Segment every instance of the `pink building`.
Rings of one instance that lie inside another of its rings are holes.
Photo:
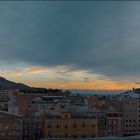
[[[132,97],[128,96],[130,97],[125,97],[123,100],[123,110],[124,126],[124,135],[131,135],[140,134],[140,99],[135,97]]]
[[[3,140],[22,140],[22,116],[14,114],[9,113],[4,111],[0,111],[0,139]]]
[[[107,130],[106,128],[107,134],[107,136],[122,136],[123,134],[123,122],[122,113],[113,111],[109,112],[107,112],[106,120],[106,124]]]

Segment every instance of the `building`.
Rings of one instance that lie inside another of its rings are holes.
[[[98,136],[101,137],[105,137],[106,135],[106,112],[104,111],[99,111],[97,114],[98,121],[98,125],[99,129],[98,130]]]
[[[72,114],[69,112],[62,112],[60,116],[50,116],[48,114],[45,118],[44,131],[44,137],[47,138],[88,138],[97,137],[98,135],[98,120],[94,117],[86,115]]]
[[[47,108],[50,103],[50,106],[55,105],[56,107],[59,103],[64,105],[65,108],[66,103],[68,103],[67,99],[68,100],[65,96],[47,96],[47,93],[46,95],[44,94],[29,94],[25,93],[27,94],[22,93],[22,95],[20,92],[18,95],[17,93],[16,100],[16,104],[15,104],[18,108],[19,114],[26,116],[26,115],[31,104],[37,104],[42,108],[44,109],[46,106],[47,110],[46,108],[47,111],[49,109]]]
[[[8,111],[8,98],[9,90],[0,90],[0,110],[7,111]]]
[[[0,111],[0,139],[3,140],[22,140],[22,116],[20,115],[9,113],[4,111]]]
[[[25,93],[21,93],[19,92],[16,97],[15,102],[15,106],[19,107],[18,108],[19,115],[20,114],[24,116],[26,116],[26,115],[28,111],[28,107],[29,109],[30,104],[32,104],[32,100],[36,98],[45,95],[43,94],[35,94],[29,93],[31,94],[26,93],[25,95]]]
[[[43,117],[42,114],[41,107],[39,107],[35,104],[30,104],[30,108],[29,106],[28,111],[26,115],[25,117],[24,115],[23,124],[23,140],[36,140],[40,138],[42,138],[43,135],[42,134],[43,130],[42,125],[43,120],[42,122]]]
[[[125,136],[129,135],[133,135],[140,134],[140,99],[136,96],[125,96],[123,99],[123,110],[124,126],[124,134]],[[133,94],[135,94],[134,92]]]
[[[35,140],[35,123],[34,118],[30,117],[32,116],[26,116],[28,117],[24,117],[23,120],[23,129],[22,140]]]
[[[17,94],[20,92],[17,90],[10,90],[8,94],[8,112],[16,114],[19,114],[19,109],[17,105],[16,104],[16,100]]]
[[[89,101],[89,103],[92,107],[92,105],[96,105],[98,101],[98,99],[97,95],[92,95],[94,96],[90,96]]]
[[[123,120],[122,113],[120,112],[118,112],[114,110],[115,111],[111,111],[107,112],[106,119],[106,126],[107,136],[123,136]]]
[[[43,128],[44,124],[42,123],[44,122],[43,119],[45,114],[48,113],[52,115],[60,115],[61,111],[64,110],[67,105],[67,99],[63,96],[41,96],[40,94],[40,97],[37,97],[33,98],[31,103],[29,104],[28,105],[28,110],[25,112],[27,112],[23,121],[24,121],[23,128],[23,139],[26,140],[32,140],[42,138],[44,133]]]

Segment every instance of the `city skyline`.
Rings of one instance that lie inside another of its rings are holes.
[[[139,46],[140,42],[139,38],[140,34],[140,2],[112,1],[105,2],[101,1],[100,2],[92,1],[81,1],[73,2],[75,1],[59,2],[53,1],[31,2],[19,1],[4,2],[0,1],[0,16],[1,20],[0,25],[0,75],[15,82],[25,83],[30,86],[52,88],[73,89],[121,90],[130,89],[133,87],[139,87],[139,79],[140,75],[139,70],[140,69],[139,54],[140,48]]]

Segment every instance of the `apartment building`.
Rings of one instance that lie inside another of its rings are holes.
[[[119,136],[119,137],[123,136],[123,120],[122,113],[120,112],[118,112],[114,110],[113,112],[113,110],[108,112],[107,111],[106,118],[106,128],[107,136]]]
[[[20,115],[9,113],[5,111],[0,111],[0,139],[3,140],[22,140],[22,116]]]
[[[44,132],[45,136],[43,137],[50,138],[90,138],[97,137],[98,135],[98,120],[94,117],[86,115],[71,114],[70,112],[62,112],[60,116],[51,116],[47,115],[45,118]]]
[[[124,135],[131,135],[140,134],[140,102],[139,95],[135,96],[134,95],[132,96],[127,96],[123,98],[123,110],[124,126]],[[135,94],[134,92],[133,94]]]
[[[0,90],[0,110],[7,111],[8,111],[8,98],[9,90]]]

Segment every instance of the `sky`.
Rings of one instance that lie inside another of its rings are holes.
[[[133,87],[140,87],[140,29],[140,1],[98,1],[39,1],[1,1],[0,4],[0,75],[10,80],[27,84],[30,86],[51,88],[72,89],[79,89],[114,90],[129,89]]]

